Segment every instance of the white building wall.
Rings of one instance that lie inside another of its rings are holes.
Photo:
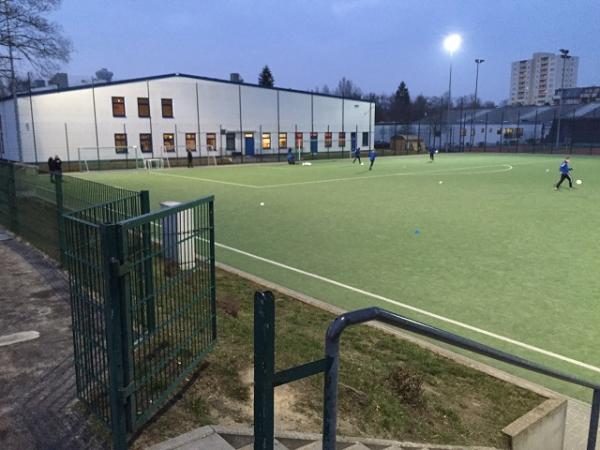
[[[225,150],[226,132],[235,134],[235,151],[242,151],[243,141],[240,131],[240,96],[241,92],[242,131],[254,133],[255,155],[262,152],[261,132],[271,134],[271,149],[263,152],[269,154],[278,150],[278,125],[281,132],[287,132],[287,146],[294,148],[294,131],[303,132],[303,149],[310,152],[310,133],[312,129],[319,133],[318,151],[325,151],[324,134],[329,129],[333,136],[332,148],[337,150],[338,132],[346,131],[346,149],[351,147],[350,133],[358,128],[357,145],[363,147],[362,133],[371,131],[369,142],[373,146],[374,106],[368,102],[349,100],[313,94],[273,89],[179,76],[128,82],[33,95],[31,101],[35,126],[36,144],[34,148],[30,101],[29,97],[19,97],[23,159],[30,162],[44,162],[56,153],[65,161],[78,159],[78,149],[82,149],[82,159],[94,160],[99,152],[101,159],[124,159],[124,155],[115,154],[114,133],[127,133],[127,146],[138,146],[138,156],[158,156],[185,157],[185,133],[196,133],[196,145],[201,148],[201,154],[206,155],[206,138],[208,133],[215,133],[217,150]],[[0,111],[5,128],[15,127],[11,101],[2,101]],[[153,154],[140,155],[140,133],[151,133],[153,138]],[[125,97],[125,117],[113,117],[112,97]],[[149,97],[151,118],[140,118],[138,112],[138,97]],[[163,133],[176,133],[176,152],[165,153],[163,143]],[[173,118],[162,118],[161,98],[172,98]],[[16,135],[7,128],[4,138],[6,148],[16,153]],[[279,124],[277,112],[277,99],[279,95]],[[131,149],[128,158],[133,158]],[[98,142],[96,145],[96,125]]]

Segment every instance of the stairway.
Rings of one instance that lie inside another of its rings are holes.
[[[152,446],[147,450],[253,450],[253,438],[252,429],[244,428],[227,428],[216,426],[206,426]],[[453,446],[433,444],[422,444],[406,442],[398,442],[386,440],[338,437],[336,450],[497,450],[490,447],[479,447]],[[277,434],[274,447],[275,450],[322,450],[321,435],[317,434],[283,432]]]

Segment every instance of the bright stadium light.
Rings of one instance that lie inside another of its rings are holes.
[[[457,50],[459,49],[462,42],[462,37],[458,34],[452,34],[447,36],[444,40],[444,48],[451,54],[452,54]]]

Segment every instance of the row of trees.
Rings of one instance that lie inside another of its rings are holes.
[[[376,94],[372,93],[364,94],[360,88],[344,76],[332,90],[326,85],[314,88],[312,92],[341,96],[346,98],[368,100],[376,104],[375,121],[380,122],[386,121],[407,123],[429,117],[439,116],[448,106],[448,91],[441,96],[433,96],[427,97],[421,94],[412,99],[407,84],[403,80],[393,94]],[[494,102],[490,101],[482,102],[480,98],[474,98],[474,94],[451,99],[450,108],[462,107],[466,108],[479,107],[492,108],[496,106]],[[265,66],[259,75],[258,84],[261,86],[274,87],[274,79],[269,67]]]

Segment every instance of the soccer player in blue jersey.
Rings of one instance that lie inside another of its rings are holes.
[[[436,151],[434,147],[430,147],[429,149],[429,153],[430,161],[433,162]]]
[[[354,164],[358,158],[359,165],[363,165],[362,161],[361,163],[360,152],[360,147],[357,147],[354,152],[354,156],[353,163]]]
[[[568,180],[570,189],[571,188],[573,188],[572,180],[569,174],[570,171],[573,170],[569,165],[570,161],[570,157],[567,156],[563,162],[561,164],[559,168],[559,171],[561,175],[559,182],[555,185],[555,190],[558,190],[563,181],[566,179]]]
[[[369,152],[369,157],[370,163],[369,170],[372,170],[373,165],[375,161],[377,155],[375,149],[371,149]]]

